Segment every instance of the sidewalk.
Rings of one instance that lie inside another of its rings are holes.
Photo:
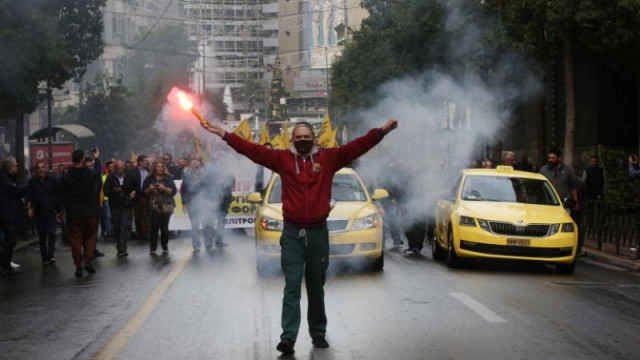
[[[585,239],[585,242],[583,248],[586,257],[596,261],[621,267],[636,271],[640,270],[640,259],[637,259],[635,251],[626,246],[620,245],[620,254],[616,254],[616,245],[613,243],[602,243],[602,250],[599,250],[597,241],[589,239]]]

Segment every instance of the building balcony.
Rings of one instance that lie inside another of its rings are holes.
[[[263,41],[263,47],[278,47],[279,43],[279,41],[277,37],[272,37],[274,38],[264,38]]]
[[[268,20],[264,21],[263,26],[263,30],[267,31],[278,30],[278,20],[274,19],[275,20]]]
[[[278,3],[272,3],[270,4],[264,4],[262,5],[262,9],[263,13],[267,14],[272,13],[278,13]]]

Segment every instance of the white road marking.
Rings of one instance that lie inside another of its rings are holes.
[[[628,271],[627,269],[622,267],[610,264],[608,264],[596,261],[586,258],[582,258],[580,261],[591,264],[595,265],[612,270],[617,271],[623,272],[624,271]]]
[[[507,321],[476,300],[463,293],[455,292],[448,294],[453,297],[472,310],[483,318],[488,322],[493,323],[506,323]]]
[[[109,359],[114,359],[122,349],[142,326],[152,313],[155,308],[162,299],[168,289],[192,257],[188,254],[181,259],[174,267],[161,281],[156,288],[155,287],[136,312],[122,328],[116,332],[113,336],[92,358],[96,360]]]

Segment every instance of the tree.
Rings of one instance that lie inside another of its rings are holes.
[[[106,157],[128,158],[131,145],[135,144],[142,148],[153,141],[149,139],[157,139],[157,134],[151,125],[147,126],[136,114],[136,110],[130,101],[132,93],[123,85],[122,79],[113,79],[107,74],[98,74],[92,83],[87,83],[82,104],[79,108],[78,121],[91,129],[97,134],[96,143]],[[138,151],[143,150],[135,148]]]
[[[515,2],[503,0],[487,0],[488,4],[499,12],[507,34],[514,47],[523,49],[535,59],[543,70],[544,65],[557,49],[562,49],[564,73],[565,77],[563,83],[566,101],[565,106],[565,119],[564,156],[566,163],[573,163],[575,116],[575,94],[573,76],[573,48],[576,42],[583,44],[604,64],[637,79],[640,67],[636,60],[640,50],[640,3],[636,1],[622,0],[603,1],[597,0],[581,0],[577,1],[557,0],[542,1],[526,0]]]
[[[0,116],[16,117],[16,157],[21,168],[24,163],[22,123],[23,114],[32,112],[39,102],[38,89],[41,82],[45,80],[49,95],[52,87],[60,87],[67,81],[84,73],[86,65],[98,57],[102,52],[102,9],[106,0],[7,0],[0,3],[0,67],[4,70],[0,76]]]
[[[195,43],[189,40],[184,25],[163,25],[158,27],[144,37],[137,40],[137,45],[131,49],[130,54],[117,60],[123,69],[122,85],[131,91],[131,106],[135,109],[136,117],[146,126],[151,127],[166,102],[166,96],[173,86],[187,87],[192,74],[191,70],[193,62],[197,60],[197,55],[190,52]]]
[[[273,75],[271,85],[269,99],[267,106],[267,115],[266,113],[267,122],[280,121],[287,121],[289,118],[286,104],[280,104],[281,99],[286,99],[286,93],[284,88],[282,71],[279,56],[276,56],[274,63],[272,67],[273,71]]]

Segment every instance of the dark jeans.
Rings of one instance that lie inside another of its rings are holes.
[[[188,211],[188,216],[190,221],[191,227],[191,233],[192,245],[194,249],[199,249],[201,245],[200,236],[200,228],[202,224],[202,230],[204,237],[205,248],[211,248],[213,244],[213,239],[215,235],[215,229],[210,225],[204,222],[203,221],[203,217],[198,213],[194,210],[192,211]]]
[[[129,223],[131,218],[132,210],[131,208],[119,208],[111,206],[111,215],[114,227],[115,234],[116,240],[116,245],[117,251],[121,253],[127,251],[127,240],[129,235],[127,229]]]
[[[222,244],[224,239],[225,229],[226,222],[227,210],[218,210],[215,215],[216,215],[216,221],[214,233],[215,239],[215,243],[218,244]]]
[[[11,265],[13,250],[16,244],[19,234],[23,234],[23,225],[18,222],[2,222],[0,225],[4,234],[4,239],[0,248],[0,269],[3,271],[11,271],[12,269]]]
[[[55,212],[52,210],[36,210],[34,216],[37,230],[39,237],[39,243],[41,255],[43,261],[48,260],[54,257],[56,237],[55,233],[57,227],[57,223],[55,219]]]
[[[154,252],[157,248],[158,232],[159,230],[160,232],[161,245],[163,249],[168,249],[168,232],[169,234],[168,226],[171,214],[161,214],[155,211],[151,211],[151,221],[150,244],[150,250]]]
[[[417,221],[406,228],[404,233],[408,241],[408,250],[416,250],[420,251],[423,247],[424,241],[426,237],[427,233],[427,223],[423,221]]]
[[[103,200],[103,205],[100,210],[100,220],[101,236],[107,236],[111,235],[113,230],[112,227],[112,217],[111,208],[109,204],[109,200]]]

